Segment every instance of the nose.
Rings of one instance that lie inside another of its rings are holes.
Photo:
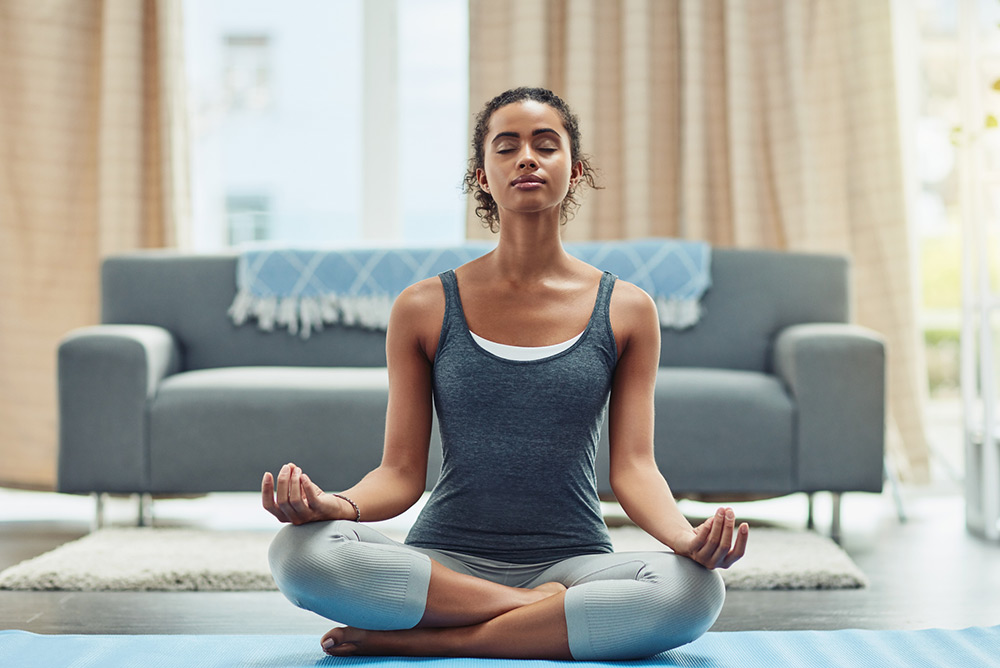
[[[519,159],[518,164],[518,169],[535,169],[538,165],[531,148],[530,145],[525,147],[523,152]]]

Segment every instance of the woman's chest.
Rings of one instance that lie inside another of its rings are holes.
[[[463,309],[469,330],[493,342],[516,346],[534,347],[554,345],[572,338],[586,329],[594,309],[594,295],[588,290],[552,290],[541,293],[512,295],[494,292],[490,293],[473,291],[467,296],[463,293]]]

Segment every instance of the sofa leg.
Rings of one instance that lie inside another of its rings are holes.
[[[838,492],[832,492],[832,499],[831,539],[839,545],[841,541],[841,507],[842,493]]]
[[[136,494],[138,511],[137,516],[137,526],[142,527],[151,527],[153,523],[153,504],[152,495],[147,493]]]
[[[815,528],[814,517],[814,500],[815,496],[814,493],[807,493],[808,505],[807,526],[807,530],[812,530]]]
[[[92,520],[90,529],[92,533],[104,527],[105,503],[106,495],[98,492],[92,492],[90,495],[94,502],[95,511]]]
[[[894,469],[890,464],[888,454],[883,459],[883,478],[889,482],[892,494],[896,507],[898,519],[900,523],[907,523],[907,517],[900,489],[900,480]]]

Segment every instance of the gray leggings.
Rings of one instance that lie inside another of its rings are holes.
[[[566,586],[565,608],[570,650],[575,659],[597,660],[643,658],[690,642],[709,630],[721,611],[726,592],[720,575],[671,552],[635,552],[584,555],[542,564],[512,564],[454,553],[404,545],[365,525],[345,520],[283,527],[269,549],[270,570],[279,589],[293,604],[340,623],[369,630],[390,630],[414,628],[424,615],[432,559],[453,570],[510,586],[530,588],[546,582],[558,582]]]

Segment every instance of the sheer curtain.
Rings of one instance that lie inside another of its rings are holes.
[[[0,484],[46,489],[54,487],[57,449],[56,352],[59,341],[70,329],[99,321],[99,262],[104,255],[136,248],[184,245],[186,239],[187,201],[187,168],[179,3],[174,0],[5,0],[0,6],[0,276]]]
[[[888,446],[903,477],[918,481],[928,477],[928,457],[922,417],[925,390],[905,206],[892,46],[890,0],[618,0],[515,0],[503,3],[470,0],[470,107],[474,112],[496,93],[516,85],[543,85],[564,96],[580,117],[585,147],[600,168],[605,189],[585,196],[586,203],[564,230],[567,240],[671,236],[705,240],[723,246],[845,253],[853,258],[854,319],[887,337],[889,401]],[[470,210],[467,227],[470,239],[487,237]]]

